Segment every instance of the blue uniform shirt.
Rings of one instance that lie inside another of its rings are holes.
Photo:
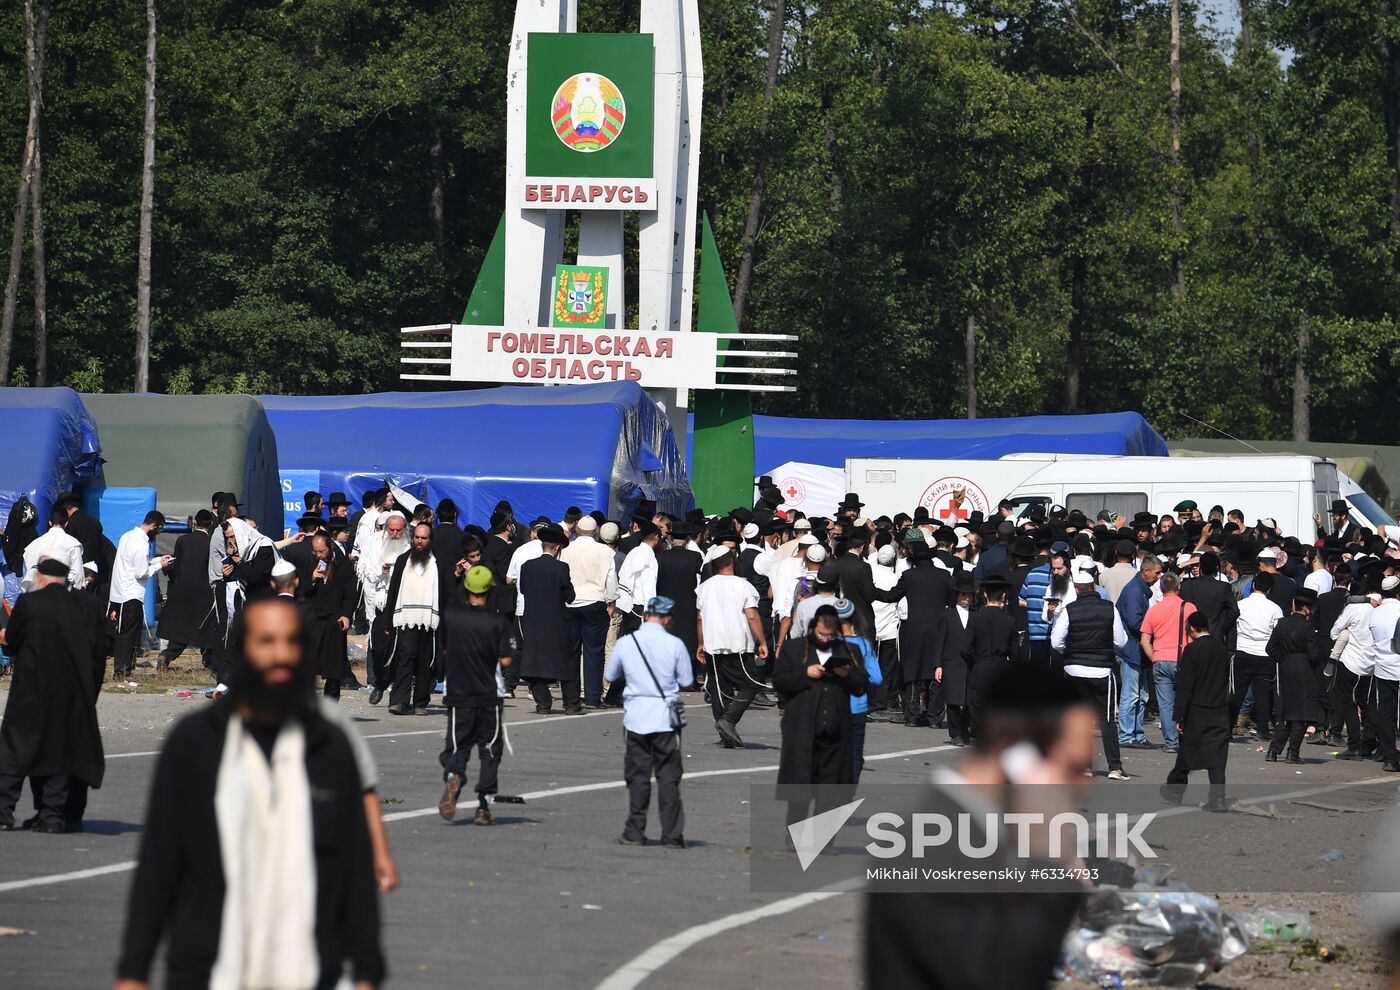
[[[610,682],[625,676],[624,701],[624,728],[640,735],[671,732],[668,704],[678,699],[681,686],[690,684],[693,678],[690,658],[683,642],[665,630],[660,623],[644,621],[638,632],[618,638],[615,650],[607,662],[603,676]],[[642,659],[642,651],[655,677],[654,681]],[[657,695],[658,681],[662,694]]]

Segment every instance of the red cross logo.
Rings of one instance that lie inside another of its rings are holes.
[[[799,492],[795,485],[789,484],[789,485],[785,493],[791,499],[796,497]]]
[[[938,513],[940,519],[945,520],[952,518],[957,521],[961,521],[969,517],[970,513],[967,509],[961,507],[956,499],[950,497],[945,508],[940,509]]]

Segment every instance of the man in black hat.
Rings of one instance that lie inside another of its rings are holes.
[[[346,518],[350,504],[344,492],[336,491],[331,493],[330,497],[326,504],[329,511],[329,518]]]
[[[160,658],[161,667],[166,667],[190,645],[199,647],[205,668],[210,667],[209,646],[202,627],[214,607],[213,594],[208,574],[209,549],[214,516],[210,510],[201,509],[195,516],[190,530],[176,540],[171,566],[167,569],[168,583],[166,599],[159,616],[156,635],[168,643]]]
[[[986,707],[986,698],[993,684],[1020,650],[1019,636],[1013,619],[1006,608],[1009,583],[1003,575],[994,573],[988,576],[980,585],[986,600],[985,607],[973,612],[962,647],[962,660],[967,666],[967,700],[970,734],[975,737]]]
[[[844,499],[836,508],[837,517],[852,520],[856,520],[865,504],[861,502],[857,493],[846,493]]]
[[[5,628],[0,631],[0,643],[13,658],[12,681],[0,727],[0,830],[14,829],[14,812],[26,778],[34,778],[39,811],[35,832],[55,834],[80,828],[81,811],[70,800],[70,790],[101,786],[105,763],[95,707],[106,663],[97,610],[85,607],[76,594],[67,590],[68,563],[45,557],[37,566],[34,589],[18,598]]]
[[[1277,722],[1265,760],[1275,763],[1287,744],[1286,762],[1302,764],[1300,751],[1316,686],[1316,672],[1322,661],[1319,639],[1312,619],[1318,596],[1311,589],[1299,588],[1293,593],[1292,612],[1276,624],[1267,644],[1267,655],[1275,663],[1276,705]]]
[[[1229,693],[1230,658],[1227,650],[1210,631],[1208,619],[1199,610],[1187,618],[1187,634],[1191,640],[1182,653],[1176,676],[1176,694],[1173,713],[1180,740],[1175,763],[1159,793],[1168,804],[1180,805],[1191,770],[1207,770],[1210,788],[1206,811],[1221,812],[1228,810],[1224,798],[1225,773],[1231,732]]]
[[[1350,508],[1347,500],[1338,498],[1331,503],[1329,515],[1331,526],[1327,526],[1320,514],[1314,514],[1314,520],[1318,539],[1335,538],[1343,545],[1358,540],[1361,534],[1360,529],[1351,519]]]
[[[528,683],[535,701],[537,714],[546,715],[552,711],[553,700],[549,684],[559,682],[565,714],[572,715],[582,714],[584,710],[580,696],[580,678],[579,655],[570,653],[571,640],[566,608],[576,598],[569,567],[557,558],[568,540],[561,528],[551,524],[540,528],[537,535],[543,551],[539,556],[524,563],[520,571],[520,591],[525,601],[525,611],[521,619],[523,635],[520,677]]]
[[[688,658],[695,658],[698,644],[696,623],[697,611],[697,593],[704,557],[689,548],[689,542],[693,534],[692,525],[686,521],[678,521],[672,528],[669,547],[662,549],[659,545],[655,555],[656,565],[655,594],[671,600],[670,620],[667,627],[669,632],[685,644]]]
[[[940,696],[945,709],[950,745],[965,746],[970,743],[973,729],[969,711],[968,683],[969,663],[965,648],[970,637],[972,620],[975,613],[977,586],[970,572],[961,572],[954,577],[955,602],[949,613],[944,653],[935,671],[935,683],[930,685],[930,691]]]
[[[432,538],[432,550],[440,565],[454,566],[462,557],[462,531],[458,524],[459,511],[454,501],[448,497],[439,502],[435,516],[437,523],[434,527]]]
[[[903,698],[904,724],[910,727],[929,724],[928,695],[938,665],[944,656],[949,608],[955,599],[952,575],[948,570],[935,566],[933,552],[926,543],[915,542],[910,553],[911,568],[903,573],[893,589],[886,591],[877,590],[872,600],[891,603],[907,600],[907,617],[900,626],[900,650],[902,673],[905,685]]]

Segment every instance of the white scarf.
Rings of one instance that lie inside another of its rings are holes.
[[[434,557],[429,553],[427,563],[420,571],[410,556],[406,561],[391,623],[397,628],[415,627],[435,630],[438,625],[440,607],[437,566]]]
[[[274,562],[280,558],[275,545],[271,540],[238,517],[232,517],[227,520],[227,525],[234,536],[236,549],[241,560],[247,561],[265,546],[273,549]],[[216,527],[211,534],[210,544],[208,577],[211,583],[223,580],[224,576],[222,571],[223,559],[227,554],[224,532],[221,527]]]
[[[315,936],[316,879],[310,789],[305,763],[305,737],[301,725],[293,720],[284,724],[273,747],[270,764],[237,715],[230,718],[216,783],[215,806],[221,862],[225,885],[218,954],[210,974],[210,990],[306,990],[319,980],[319,958]]]

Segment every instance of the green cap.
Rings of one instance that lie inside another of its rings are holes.
[[[466,573],[464,583],[467,591],[472,594],[484,594],[491,590],[495,584],[494,576],[488,568],[479,565],[471,568]]]
[[[1198,508],[1197,503],[1193,500],[1188,499],[1177,503],[1172,512],[1194,511]]]

